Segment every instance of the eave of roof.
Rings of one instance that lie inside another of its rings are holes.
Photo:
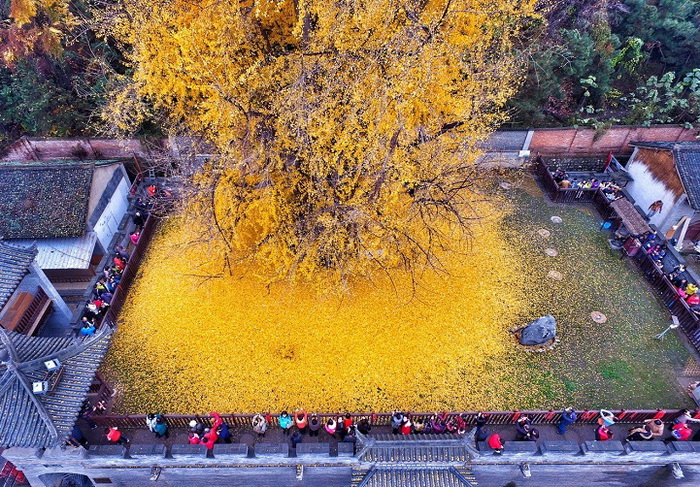
[[[93,336],[84,339],[32,337],[0,329],[0,350],[10,352],[10,360],[0,363],[0,447],[48,448],[61,445],[71,432],[95,374],[107,350],[112,332],[105,326]],[[54,389],[45,395],[36,395],[31,392],[31,383],[45,379],[47,373],[43,361],[57,358],[62,364],[63,372]]]
[[[20,246],[11,245],[4,241],[0,241],[0,310],[4,307],[24,277],[29,271],[29,267],[34,260],[37,254],[37,249],[34,245],[19,247]]]
[[[96,232],[89,232],[82,236],[74,238],[64,238],[42,239],[35,240],[29,239],[25,239],[9,240],[14,245],[26,247],[35,245],[38,252],[36,258],[37,265],[43,270],[56,269],[88,269],[90,264],[97,237]]]

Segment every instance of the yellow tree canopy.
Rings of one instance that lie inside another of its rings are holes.
[[[197,181],[197,196],[188,205],[189,213],[211,223],[232,263],[241,258],[255,262],[268,279],[302,276],[332,275],[340,281],[398,267],[411,269],[419,262],[439,267],[435,251],[468,234],[474,198],[470,191],[478,174],[476,144],[503,119],[502,106],[517,89],[518,65],[511,47],[525,20],[533,14],[535,0],[244,0],[240,2],[166,0],[124,0],[125,12],[113,25],[113,31],[129,48],[135,77],[105,113],[127,128],[134,93],[151,107],[169,114],[173,127],[206,136],[219,150],[221,157],[207,166]]]

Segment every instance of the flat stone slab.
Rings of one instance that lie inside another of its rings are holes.
[[[171,448],[171,454],[174,456],[190,456],[205,457],[207,454],[207,447],[204,445],[182,444],[174,444]]]
[[[248,445],[243,443],[232,443],[230,444],[215,444],[213,450],[213,454],[215,457],[236,456],[248,456]]]
[[[287,456],[289,453],[289,443],[259,443],[254,446],[255,456],[264,455],[282,455]]]
[[[350,457],[354,455],[354,449],[355,445],[351,442],[339,442],[337,446],[338,457]]]
[[[633,441],[627,442],[627,453],[631,455],[646,456],[653,456],[668,455],[668,446],[661,441],[650,440],[652,441]]]
[[[166,452],[166,448],[164,444],[131,444],[129,448],[129,455],[134,457],[139,456],[155,456],[164,457]]]
[[[626,451],[621,441],[613,440],[608,440],[604,441],[587,441],[583,443],[582,449],[585,455],[617,456],[626,454]]]
[[[536,454],[539,449],[536,441],[504,441],[504,447],[501,454],[503,456],[530,456]],[[478,450],[484,454],[494,453],[494,450],[485,442],[478,442],[477,445]]]
[[[319,443],[301,443],[297,445],[296,449],[297,455],[310,454],[320,454],[329,455],[330,448],[330,444],[325,442]]]
[[[689,462],[696,463],[700,458],[700,442],[678,441],[673,441],[668,443],[668,449],[669,453],[668,460],[674,462]]]
[[[121,445],[91,445],[88,450],[88,455],[92,457],[119,457],[123,458],[126,452],[126,448]]]
[[[549,455],[564,454],[577,454],[581,453],[581,445],[575,441],[559,440],[561,441],[551,440],[545,440],[540,442],[540,452],[544,455],[551,454]]]

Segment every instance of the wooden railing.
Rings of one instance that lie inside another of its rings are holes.
[[[557,425],[561,418],[561,411],[499,411],[485,412],[490,425],[506,425],[513,424],[521,415],[527,415],[534,424],[547,425]],[[675,410],[660,410],[611,410],[621,423],[629,424],[642,422],[647,419],[660,419],[665,422],[672,421],[681,411]],[[144,415],[95,415],[90,418],[99,426],[108,427],[115,426],[125,429],[141,429],[146,427]],[[209,415],[165,415],[169,426],[173,428],[188,428],[190,421],[195,420],[200,422],[206,426],[211,426],[212,422]],[[389,426],[391,421],[391,413],[352,413],[355,422],[362,418],[367,419],[373,426]],[[250,426],[254,414],[221,414],[222,419],[230,426]],[[597,424],[600,417],[599,411],[578,411],[578,418],[575,424]],[[474,411],[447,413],[447,418],[462,414],[467,424],[475,424],[478,412]],[[432,417],[434,413],[410,413],[413,420],[420,419],[426,421]],[[322,425],[329,418],[338,416],[338,414],[317,414]],[[271,414],[270,426],[276,426],[279,414]]]
[[[115,290],[108,310],[102,319],[99,325],[106,324],[109,326],[114,327],[117,321],[117,317],[126,299],[128,291],[135,278],[140,265],[157,225],[158,217],[151,214],[148,217],[142,230],[137,244],[133,250],[122,274],[120,281]]]

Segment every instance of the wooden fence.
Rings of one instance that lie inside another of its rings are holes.
[[[115,290],[108,310],[100,322],[99,327],[103,324],[112,327],[116,327],[117,317],[126,299],[127,293],[135,278],[149,243],[157,226],[158,217],[150,213],[142,230],[137,244],[133,250],[122,274],[120,281]]]
[[[499,411],[485,412],[489,425],[511,425],[522,415],[528,416],[534,424],[545,425],[557,425],[561,418],[561,411]],[[647,419],[660,419],[665,422],[670,422],[681,412],[677,410],[666,411],[660,410],[611,410],[619,418],[618,422],[628,424],[639,423]],[[142,429],[146,427],[144,415],[95,415],[90,418],[99,426],[106,427],[116,426],[123,429]],[[169,426],[173,428],[188,428],[190,421],[195,420],[200,422],[206,426],[211,426],[212,422],[208,415],[165,415]],[[362,418],[366,419],[374,426],[389,426],[391,421],[391,413],[355,413],[351,415],[356,422]],[[254,414],[221,414],[222,419],[230,426],[250,427]],[[578,418],[575,424],[597,424],[600,417],[599,411],[584,410],[578,412]],[[478,412],[474,411],[446,413],[448,418],[463,415],[468,425],[475,424]],[[433,413],[409,413],[413,420],[420,419],[426,421],[432,417]],[[329,418],[338,416],[338,414],[317,414],[322,425]],[[278,413],[269,415],[270,426],[277,426]]]

